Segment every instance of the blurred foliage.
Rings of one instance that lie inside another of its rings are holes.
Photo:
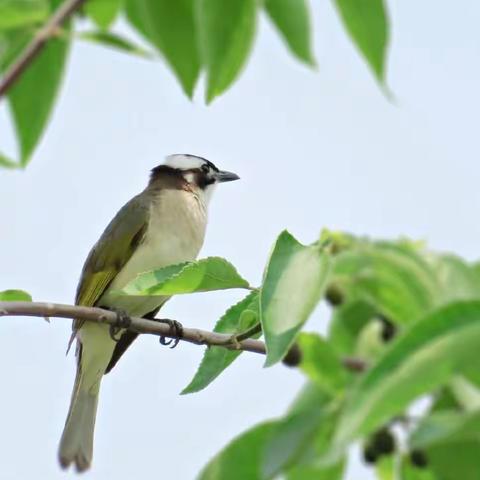
[[[291,54],[306,65],[312,67],[316,64],[313,49],[313,33],[309,0],[137,0],[87,0],[81,10],[48,41],[44,49],[9,90],[7,95],[18,146],[18,161],[13,160],[0,152],[0,168],[22,168],[27,165],[47,126],[60,88],[72,41],[81,39],[138,56],[152,58],[152,51],[156,52],[172,70],[186,96],[192,97],[201,73],[205,73],[207,79],[205,97],[208,103],[229,89],[238,78],[250,57],[257,31],[258,17],[264,13],[269,18]],[[385,88],[386,60],[389,32],[388,17],[383,0],[332,0],[348,33],[381,85]],[[0,0],[0,75],[6,72],[60,4],[62,0]],[[126,21],[145,40],[146,48],[118,32],[118,19]],[[93,29],[85,32],[84,23],[89,21]]]

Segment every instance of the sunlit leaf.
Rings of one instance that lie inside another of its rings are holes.
[[[354,439],[371,432],[407,407],[415,398],[447,382],[453,374],[459,371],[465,363],[475,361],[480,344],[480,302],[457,302],[433,312],[412,326],[399,338],[391,346],[372,368],[367,371],[349,393],[332,445],[332,458],[342,453],[348,444]]]
[[[266,268],[260,298],[262,328],[264,333],[267,351],[266,367],[272,365],[283,358],[295,340],[296,336],[322,296],[327,282],[330,269],[330,257],[319,243],[308,246],[303,245],[285,230],[277,239]]]
[[[149,296],[183,294],[188,293],[237,288],[249,288],[248,282],[240,276],[234,266],[224,259],[219,257],[209,257],[201,260],[169,266],[139,275],[125,286],[120,293],[128,295],[144,295]]]
[[[347,373],[341,361],[332,345],[317,334],[301,333],[297,341],[302,353],[302,359],[299,366],[301,370],[305,372],[311,381],[317,384],[327,392],[333,396],[342,391],[346,384],[348,379]]]
[[[198,392],[206,387],[232,363],[242,352],[241,350],[230,350],[222,347],[210,346],[206,350],[200,365],[194,377],[187,387],[181,392],[184,394]],[[258,292],[252,292],[244,300],[229,308],[217,323],[214,329],[214,332],[235,334],[246,330],[259,321]]]
[[[0,301],[13,301],[30,302],[33,300],[32,299],[31,295],[26,292],[22,290],[9,289],[11,290],[0,291]]]
[[[31,26],[40,23],[46,19],[49,13],[48,2],[45,0],[0,0],[0,30],[15,29],[20,27]]]

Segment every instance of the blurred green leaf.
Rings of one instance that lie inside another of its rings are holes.
[[[122,8],[124,0],[88,0],[84,6],[84,11],[94,22],[100,29],[108,29],[114,21]]]
[[[0,0],[0,30],[14,29],[39,23],[46,19],[49,13],[48,2],[45,0]]]
[[[256,23],[257,0],[230,0],[226,2],[222,0],[198,0],[196,12],[197,16],[197,26],[199,33],[199,43],[204,65],[207,71],[207,91],[206,96],[207,102],[211,102],[215,97],[221,94],[232,84],[239,74],[247,59],[253,43]]]
[[[332,445],[331,458],[337,458],[352,440],[373,431],[396,414],[400,413],[417,397],[449,381],[466,362],[475,361],[480,344],[480,302],[457,302],[433,312],[412,326],[397,340],[392,343],[390,347],[377,363],[362,376],[349,393]]]
[[[310,18],[309,6],[306,0],[266,0],[264,6],[270,18],[281,34],[293,54],[306,63],[313,66],[315,62],[312,51],[312,36]]]
[[[181,393],[184,394],[197,392],[203,389],[207,386],[231,364],[243,351],[237,350],[231,350],[221,347],[211,346],[206,349],[204,356],[198,369],[194,377],[189,384]],[[258,292],[252,292],[245,298],[235,305],[229,308],[217,323],[214,329],[215,332],[224,333],[236,334],[246,330],[256,324],[259,318]],[[260,334],[254,337],[258,338]]]
[[[127,284],[119,294],[152,296],[161,295],[169,295],[237,288],[249,288],[248,282],[240,276],[234,266],[224,259],[219,257],[209,257],[197,261],[168,266],[160,269],[140,274],[133,280]]]
[[[316,466],[302,465],[293,467],[286,475],[286,480],[340,480],[344,477],[345,463],[343,460],[331,466]]]
[[[22,290],[9,289],[11,290],[0,291],[0,301],[15,301],[30,302],[33,300],[32,299],[31,295],[26,292]]]
[[[384,85],[385,79],[385,73],[386,55],[389,33],[389,27],[384,0],[333,0],[339,12],[345,27],[354,42],[367,61],[374,73],[380,83]]]
[[[348,302],[334,309],[332,318],[329,324],[329,339],[339,354],[350,355],[355,351],[358,339],[361,331],[375,316],[376,312],[374,308],[368,303],[362,300],[356,300],[358,301]]]
[[[237,480],[260,479],[260,465],[264,444],[271,434],[272,430],[274,426],[274,422],[266,422],[254,427],[236,438],[211,460],[199,475],[199,480]]]
[[[150,59],[154,58],[153,53],[132,42],[132,41],[121,36],[115,33],[100,31],[86,31],[78,33],[77,38],[98,44],[121,51],[125,53],[137,55],[144,58]]]
[[[333,280],[345,294],[348,302],[360,300],[371,305],[377,313],[383,315],[394,323],[405,324],[411,323],[418,319],[440,303],[439,292],[441,291],[433,269],[417,250],[398,242],[379,242],[359,241],[354,247],[339,254],[335,257]]]
[[[309,378],[313,382],[317,384],[327,392],[333,396],[341,392],[344,388],[348,380],[348,375],[337,353],[330,343],[317,334],[301,333],[298,338],[297,342],[302,352],[302,359],[299,367]]]
[[[480,442],[480,411],[467,412],[463,412],[456,410],[434,412],[424,418],[410,436],[409,440],[409,444],[412,449],[424,449],[440,443],[454,444],[456,442],[463,442],[467,440],[475,440]]]
[[[427,468],[423,468],[413,465],[409,457],[410,456],[404,456],[401,461],[399,471],[399,480],[438,480],[438,478],[434,475],[432,471]]]
[[[7,157],[0,152],[0,167],[6,168],[9,169],[15,169],[20,168],[20,165]]]
[[[126,0],[126,11],[128,20],[133,26],[137,30],[162,53],[164,57],[173,70],[186,94],[191,98],[200,72],[200,62],[196,38],[197,34],[194,13],[195,0]]]
[[[376,475],[379,480],[397,480],[395,473],[395,458],[392,454],[387,456],[381,456],[375,463],[375,469]]]
[[[479,480],[480,476],[480,459],[479,455],[480,447],[480,441],[478,440],[467,440],[460,442],[438,444],[427,449],[426,454],[429,469],[433,471],[435,475],[434,479],[449,480]]]
[[[330,270],[330,258],[319,243],[308,246],[302,245],[289,232],[285,231],[280,234],[276,241],[265,271],[260,297],[260,307],[262,327],[266,341],[267,355],[266,366],[270,366],[281,360],[285,355],[293,343],[299,331],[310,315],[324,293]]]

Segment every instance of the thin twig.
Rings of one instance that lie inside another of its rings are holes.
[[[42,50],[49,39],[56,35],[57,31],[74,12],[83,4],[85,0],[65,0],[59,7],[46,23],[37,33],[18,58],[6,72],[0,84],[0,98],[4,96],[12,85],[17,81],[24,71],[38,55]]]
[[[61,304],[37,302],[0,302],[0,316],[30,316],[43,318],[48,317],[75,319],[115,325],[118,320],[116,313],[96,307],[77,306]],[[261,354],[266,354],[265,343],[259,340],[248,338],[238,341],[232,341],[232,335],[213,332],[192,328],[184,327],[181,340],[198,345],[217,346],[225,348],[246,351]],[[168,324],[137,317],[132,317],[129,329],[138,333],[149,334],[171,338],[175,338],[175,334]],[[367,366],[364,360],[348,357],[343,362],[347,369],[358,372],[364,370]],[[298,346],[294,345],[286,357],[286,363],[293,366],[299,362],[300,355]]]

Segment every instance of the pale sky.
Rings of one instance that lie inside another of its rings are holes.
[[[267,21],[261,22],[254,54],[239,81],[225,95],[206,108],[200,87],[193,103],[186,99],[164,63],[140,60],[91,45],[75,44],[62,92],[50,126],[28,169],[23,172],[0,171],[0,266],[0,289],[24,288],[37,300],[71,303],[85,256],[115,212],[145,185],[149,170],[170,153],[190,153],[205,156],[222,168],[237,172],[243,180],[219,187],[212,201],[207,237],[201,256],[218,255],[231,260],[245,277],[258,285],[270,246],[284,227],[304,242],[315,241],[322,227],[381,237],[404,235],[427,240],[432,248],[454,251],[471,259],[480,256],[480,226],[474,213],[480,210],[478,143],[480,38],[478,31],[480,4],[476,1],[390,0],[393,27],[388,79],[397,101],[388,102],[344,32],[329,1],[315,1],[315,50],[319,66],[316,72],[303,67],[289,55]],[[190,479],[232,438],[256,423],[283,413],[304,382],[301,373],[278,366],[263,370],[263,358],[247,353],[202,393],[181,397],[177,394],[191,380],[204,349],[182,343],[173,351],[160,346],[155,337],[145,336],[137,341],[102,385],[96,431],[93,467],[84,479]],[[9,480],[66,478],[56,461],[57,446],[67,412],[74,375],[74,356],[65,357],[70,321],[2,317],[0,324],[0,375],[2,382],[0,401],[0,477]],[[185,325],[211,329],[226,307],[241,297],[241,291],[178,297],[169,302],[161,315],[182,321]],[[4,107],[0,109],[0,147],[13,153],[13,142]],[[349,469],[348,480],[373,479],[354,456]],[[320,308],[309,321],[308,330],[325,331],[328,315]]]

